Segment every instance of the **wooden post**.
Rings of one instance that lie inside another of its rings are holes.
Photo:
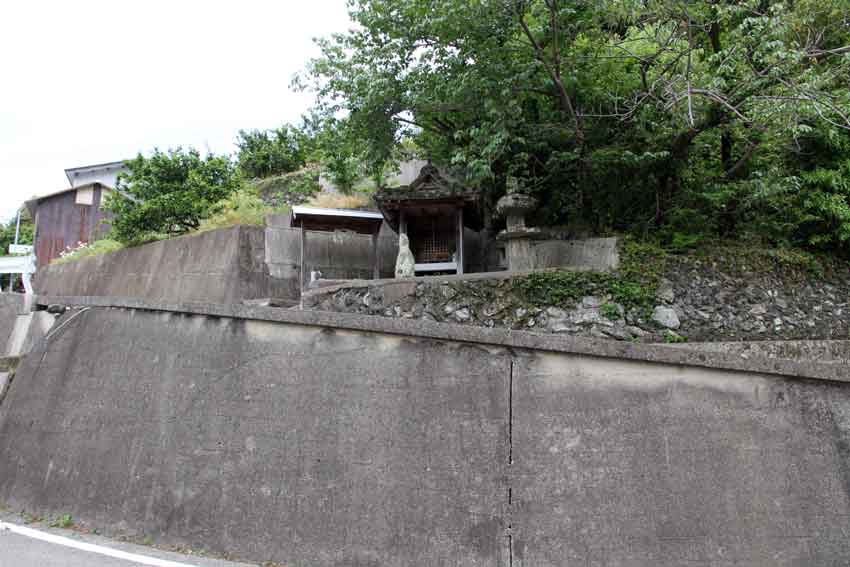
[[[305,286],[305,253],[306,245],[305,247],[306,236],[303,223],[303,219],[300,228],[300,290],[303,291]]]
[[[456,273],[461,276],[464,272],[464,233],[463,210],[462,204],[457,210],[457,232],[458,230],[456,247],[457,267]]]
[[[377,227],[373,229],[372,238],[372,245],[373,267],[373,279],[380,279],[380,260],[378,243],[379,239],[380,224]]]

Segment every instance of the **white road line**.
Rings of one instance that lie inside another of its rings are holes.
[[[126,552],[111,548],[96,545],[44,532],[14,524],[0,522],[0,530],[7,530],[17,534],[55,544],[69,547],[84,551],[90,552],[154,567],[197,567],[197,566],[150,557]]]

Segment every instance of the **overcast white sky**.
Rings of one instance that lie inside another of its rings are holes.
[[[347,29],[349,22],[344,0],[62,0],[58,1],[4,1],[0,21],[0,220],[10,218],[25,199],[69,186],[63,172],[65,168],[126,159],[158,147],[193,146],[219,153],[231,153],[238,129],[271,128],[296,120],[311,104],[311,94],[290,92],[289,81],[316,52],[312,38]]]

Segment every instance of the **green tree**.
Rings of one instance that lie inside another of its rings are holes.
[[[316,132],[316,156],[321,166],[322,172],[341,193],[350,194],[359,180],[364,176],[364,157],[357,139],[352,135],[349,120],[338,120],[332,117],[324,120]]]
[[[17,214],[8,221],[0,226],[0,256],[8,254],[8,250],[10,245],[15,243],[15,239],[17,220]],[[34,226],[28,210],[23,208],[21,216],[20,231],[18,240],[18,244],[27,245],[33,245]]]
[[[0,225],[0,256],[8,255],[9,245],[15,244],[15,239],[17,220],[17,214],[8,221]],[[18,239],[18,244],[29,245],[33,244],[34,227],[28,209],[23,208],[21,216],[20,231]],[[16,289],[20,289],[22,285],[20,277],[10,274],[0,274],[0,288],[7,290],[11,279],[17,281]]]
[[[210,155],[203,157],[194,149],[184,150],[180,147],[164,152],[156,149],[150,157],[139,156],[126,162],[129,172],[120,176],[117,184],[116,191],[104,207],[115,215],[111,223],[111,238],[129,244],[141,242],[162,235],[176,235],[197,229],[201,221],[217,210],[220,202],[240,187],[241,181],[231,161],[225,157]]]
[[[239,131],[236,143],[238,148],[237,159],[238,165],[243,175],[249,178],[263,178],[292,172],[302,168],[306,165],[308,155],[311,150],[311,142],[309,137],[298,128],[286,125],[274,130],[263,130]]]
[[[838,140],[850,129],[850,7],[845,0],[726,1],[510,0],[503,2],[468,2],[464,0],[352,0],[351,17],[358,25],[350,31],[320,41],[322,56],[312,61],[298,83],[316,90],[318,111],[346,117],[348,136],[370,164],[392,159],[394,149],[407,138],[436,162],[459,167],[494,198],[499,196],[507,176],[517,176],[543,201],[541,220],[551,223],[584,222],[598,230],[647,229],[674,236],[678,230],[731,235],[770,225],[780,231],[763,229],[778,239],[814,243],[809,230],[834,232],[822,242],[838,243],[846,200],[835,179],[813,181],[799,149],[812,134],[820,140]],[[773,209],[785,201],[794,203],[800,218],[780,220]],[[831,197],[825,201],[801,197],[805,186],[816,186]],[[838,144],[821,145],[826,163],[835,160]],[[826,166],[843,180],[844,169]]]

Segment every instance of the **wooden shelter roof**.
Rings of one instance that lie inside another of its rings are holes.
[[[302,226],[308,230],[326,231],[347,230],[363,234],[374,234],[378,232],[383,221],[383,216],[378,212],[344,209],[334,209],[298,206],[293,206],[291,212],[291,227]]]

